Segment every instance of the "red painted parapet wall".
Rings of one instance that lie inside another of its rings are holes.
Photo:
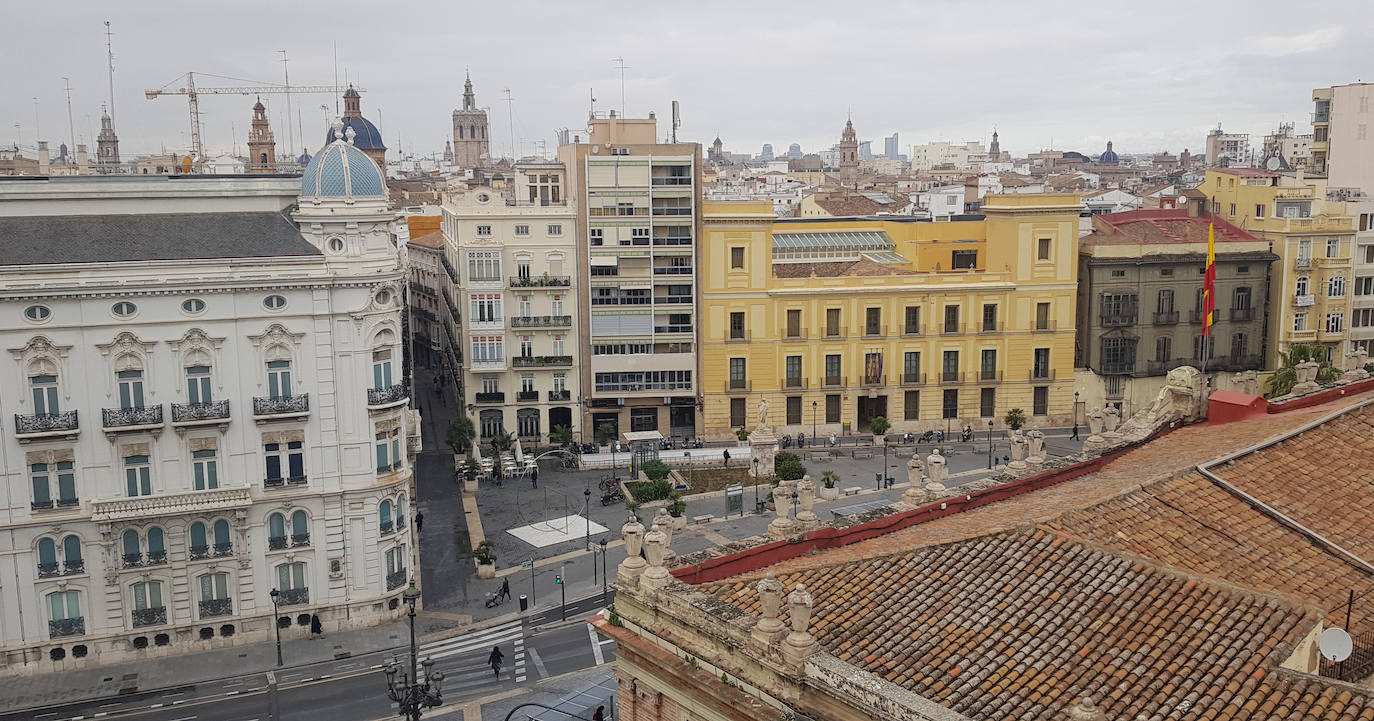
[[[918,508],[889,515],[844,529],[827,526],[808,532],[803,540],[797,542],[777,541],[750,548],[734,554],[671,570],[675,578],[689,584],[706,584],[752,571],[814,552],[846,546],[947,516],[1005,500],[1095,472],[1138,444],[1132,444],[1098,457],[968,494],[964,497],[954,496]],[[1172,430],[1166,427],[1140,443],[1148,442]]]
[[[1270,401],[1266,412],[1272,414],[1301,409],[1323,404],[1336,400],[1342,397],[1374,390],[1374,376],[1368,379],[1329,388],[1290,400],[1277,403]]]

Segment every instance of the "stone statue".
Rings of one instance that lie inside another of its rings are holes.
[[[926,459],[930,485],[939,485],[943,489],[944,482],[947,477],[947,461],[941,454],[940,450],[936,447]]]
[[[1041,465],[1045,463],[1045,444],[1043,432],[1033,429],[1025,433],[1028,441],[1027,461],[1032,464]]]
[[[1201,416],[1202,396],[1205,384],[1205,378],[1199,369],[1188,366],[1180,366],[1167,373],[1166,384],[1159,392],[1154,402],[1147,409],[1137,412],[1118,429],[1117,435],[1132,440],[1144,439],[1160,427],[1173,422],[1198,420]]]
[[[1090,439],[1095,437],[1100,439],[1104,423],[1104,415],[1101,408],[1096,408],[1086,413],[1087,422],[1089,427]]]
[[[1121,415],[1119,410],[1115,406],[1107,405],[1103,410],[1104,431],[1103,435],[1109,438],[1118,437],[1117,429],[1121,421]]]
[[[771,644],[785,628],[784,623],[780,620],[779,615],[784,587],[782,583],[776,579],[772,571],[768,571],[765,577],[758,582],[755,587],[760,597],[761,612],[760,617],[752,632],[754,638],[765,644]]]
[[[768,428],[768,417],[769,403],[766,397],[760,398],[758,406],[758,429]]]
[[[1027,468],[1026,458],[1028,453],[1029,447],[1028,441],[1021,430],[1017,429],[1012,434],[1010,440],[1010,450],[1011,460],[1007,466],[1008,470],[1015,472],[1021,471]]]
[[[673,519],[665,507],[659,507],[652,522],[652,526],[662,531],[666,535],[665,543],[670,545],[673,533]]]
[[[648,567],[643,572],[640,578],[640,587],[660,588],[667,584],[671,577],[665,563],[668,549],[668,537],[656,523],[644,537],[645,554],[647,558]]]

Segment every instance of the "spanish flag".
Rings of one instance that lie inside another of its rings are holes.
[[[1209,228],[1207,252],[1207,260],[1205,270],[1202,308],[1203,314],[1202,337],[1210,337],[1215,315],[1215,279],[1216,275],[1215,256],[1214,223],[1209,223]]]

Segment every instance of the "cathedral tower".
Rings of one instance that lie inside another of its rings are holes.
[[[473,168],[491,165],[488,131],[488,116],[486,111],[477,107],[470,77],[465,78],[462,108],[452,112],[454,162],[460,167]]]
[[[97,137],[97,165],[102,173],[117,172],[120,163],[119,150],[119,142],[112,125],[112,120],[107,112],[102,112],[101,121],[101,129]]]
[[[858,141],[852,125],[852,120],[847,120],[838,148],[839,152],[840,180],[845,184],[852,184],[857,181],[859,164],[858,157]]]
[[[253,115],[248,143],[249,157],[246,167],[246,172],[250,174],[276,173],[275,144],[274,137],[267,117],[265,107],[259,100],[253,107]]]

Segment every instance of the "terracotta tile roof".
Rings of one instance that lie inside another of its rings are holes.
[[[904,208],[909,202],[906,196],[894,193],[889,195],[893,198],[893,203],[881,204],[860,195],[852,195],[844,197],[816,198],[815,203],[833,217],[869,216],[881,213],[894,213]]]
[[[779,278],[807,278],[813,275],[820,277],[912,275],[915,271],[904,269],[899,266],[882,264],[863,258],[856,261],[845,261],[802,263],[774,263],[773,268],[773,276]]]
[[[1206,243],[1209,221],[1214,224],[1216,242],[1263,242],[1258,238],[1221,218],[1190,217],[1184,208],[1162,209],[1141,209],[1094,216],[1092,220],[1094,231],[1080,240],[1080,245],[1161,244],[1178,243]]]

